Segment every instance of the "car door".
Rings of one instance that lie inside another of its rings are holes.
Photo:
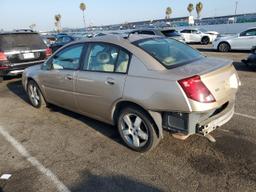
[[[76,44],[67,47],[57,53],[51,58],[47,64],[49,70],[46,70],[41,74],[40,79],[46,94],[47,101],[49,102],[68,109],[75,109],[76,107],[74,99],[74,80],[80,65],[82,52],[84,47],[84,44]]]
[[[232,49],[245,50],[249,50],[254,46],[256,45],[256,29],[252,29],[245,31],[239,34],[236,38],[232,39],[231,44]]]
[[[185,42],[189,43],[190,41],[191,43],[191,30],[184,30],[182,31],[181,32],[181,33],[185,40]]]
[[[202,34],[200,31],[196,30],[191,30],[190,41],[191,42],[201,42]]]
[[[82,69],[78,72],[77,77],[75,89],[76,101],[80,112],[86,115],[103,121],[110,122],[111,118],[111,112],[112,106],[114,102],[122,97],[124,84],[127,76],[127,72],[130,59],[130,53],[122,48],[115,46],[111,44],[99,43],[91,43],[88,50]]]

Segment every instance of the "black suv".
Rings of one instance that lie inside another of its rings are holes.
[[[25,68],[34,65],[42,63],[49,57],[52,53],[51,49],[47,48],[47,47],[38,33],[33,32],[24,30],[25,31],[5,32],[0,32],[0,82],[2,81],[4,76],[15,75],[21,74]]]

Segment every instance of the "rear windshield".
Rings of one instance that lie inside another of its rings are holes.
[[[0,35],[0,49],[4,51],[18,49],[42,49],[46,48],[46,46],[39,35],[37,34],[26,34],[20,33],[22,34],[4,34]]]
[[[149,38],[151,39],[146,39],[135,42],[134,44],[138,46],[148,53],[152,56],[167,68],[173,68],[193,61],[199,59],[203,57],[200,53],[200,52],[194,49],[187,45],[173,39],[163,38]]]
[[[178,32],[174,30],[163,30],[165,31],[160,31],[167,37],[171,37],[180,36],[179,32]]]

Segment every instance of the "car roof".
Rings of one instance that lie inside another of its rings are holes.
[[[159,65],[159,62],[152,57],[149,57],[147,53],[145,51],[138,47],[133,44],[134,42],[145,39],[160,38],[161,38],[161,36],[143,35],[136,35],[132,34],[127,36],[128,37],[124,37],[121,35],[115,35],[112,34],[108,35],[97,37],[75,41],[63,47],[64,48],[67,46],[74,44],[83,43],[91,43],[89,42],[96,43],[108,43],[116,45],[122,47],[130,52],[139,58],[142,58],[142,60],[146,61],[145,64],[150,70],[165,70],[166,68],[161,65]]]
[[[256,27],[251,27],[253,28],[248,28],[245,30],[249,30],[256,29]]]
[[[17,31],[9,31],[11,32],[7,31],[3,31],[5,32],[0,32],[0,35],[4,35],[13,34],[39,34],[36,32],[27,32],[21,31],[23,32]]]
[[[176,29],[174,28],[167,28],[163,29],[159,28],[149,29],[151,28],[143,28],[141,29],[136,29],[131,31],[131,32],[138,31],[162,31],[175,30],[176,32]]]
[[[117,44],[125,42],[128,43],[133,43],[133,42],[145,39],[148,39],[154,37],[159,37],[161,36],[145,35],[141,35],[131,34],[126,37],[122,36],[123,35],[113,34],[105,34],[107,35],[92,38],[79,40],[78,42],[95,42],[93,41],[100,42],[100,41],[107,42],[113,42],[114,44],[117,43]]]

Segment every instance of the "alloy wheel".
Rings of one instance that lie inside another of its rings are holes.
[[[40,104],[40,98],[39,91],[36,85],[31,83],[30,85],[29,83],[28,89],[29,97],[31,101],[34,106],[39,106]]]
[[[149,133],[148,128],[146,124],[143,120],[142,118],[135,114],[125,114],[122,119],[121,126],[122,132],[124,137],[129,144],[139,148],[145,146],[149,138]]]

